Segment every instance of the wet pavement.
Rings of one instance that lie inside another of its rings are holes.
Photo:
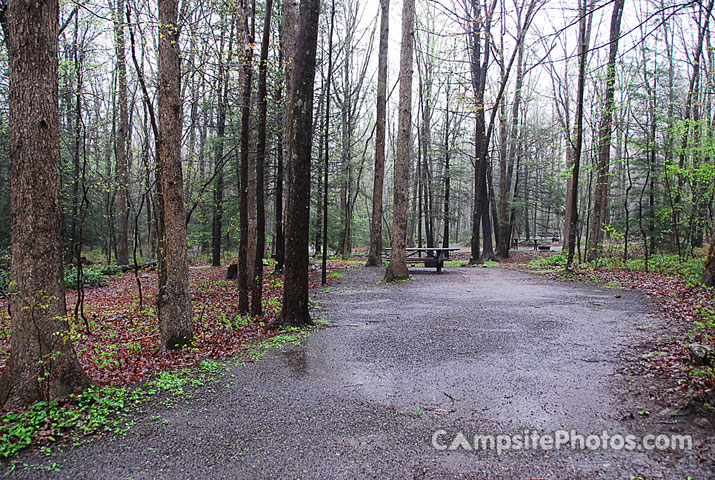
[[[474,435],[504,435],[500,441],[516,444],[516,435],[563,435],[562,430],[582,435],[634,435],[637,442],[646,434],[692,434],[695,444],[712,445],[713,433],[657,414],[641,419],[638,410],[653,408],[638,392],[650,387],[646,379],[625,375],[633,345],[646,339],[648,332],[636,327],[663,322],[653,307],[636,293],[586,285],[547,281],[537,276],[496,268],[448,268],[438,275],[432,270],[414,269],[412,281],[391,285],[378,284],[384,269],[363,269],[347,272],[341,284],[313,296],[320,302],[313,319],[326,319],[331,325],[313,333],[300,344],[271,350],[258,362],[231,366],[223,380],[170,408],[155,407],[137,416],[137,423],[126,436],[96,440],[46,458],[32,452],[20,458],[32,468],[16,470],[12,475],[31,478],[511,478],[585,479],[715,478],[713,467],[697,450],[627,451],[620,449],[514,449],[498,453],[494,449],[474,448]],[[49,473],[42,466],[55,461],[61,468]]]

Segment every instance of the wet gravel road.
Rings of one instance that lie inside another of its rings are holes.
[[[448,446],[460,431],[472,447],[474,436],[529,433],[550,434],[561,429],[583,434],[693,434],[695,444],[713,445],[713,432],[654,412],[648,419],[637,415],[642,408],[658,409],[639,393],[649,388],[646,380],[623,373],[632,359],[631,348],[649,334],[642,326],[664,321],[636,292],[611,290],[592,285],[551,282],[532,275],[504,269],[447,268],[442,274],[416,269],[412,281],[388,286],[378,284],[384,269],[362,269],[346,273],[341,285],[316,295],[323,305],[313,315],[328,320],[331,326],[312,333],[301,345],[272,350],[256,363],[232,366],[212,392],[202,391],[170,408],[155,407],[137,417],[137,423],[126,436],[96,440],[46,459],[37,453],[26,454],[23,461],[36,466],[15,471],[12,475],[33,478],[461,478],[548,479],[715,478],[712,467],[696,450],[659,452],[573,449],[545,450],[437,450],[432,443],[436,432],[437,445]],[[50,461],[62,465],[56,473],[39,469]]]

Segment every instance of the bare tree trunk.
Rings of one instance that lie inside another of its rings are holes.
[[[147,232],[150,254],[155,257],[157,246],[157,237],[155,217],[152,212],[153,212],[152,206],[155,205],[155,198],[152,191],[151,167],[149,163],[149,116],[147,103],[143,101],[144,119],[143,125],[145,133],[142,148],[142,164],[144,168],[144,180],[147,211]]]
[[[422,119],[419,141],[421,155],[417,155],[420,162],[420,173],[422,197],[422,209],[424,216],[425,242],[427,247],[435,247],[434,222],[432,203],[431,149],[432,107],[431,109],[433,77],[432,72],[431,59],[427,59],[423,62],[419,61],[422,55],[418,55],[417,63],[418,67],[419,91],[419,101]]]
[[[77,232],[79,213],[80,163],[79,161],[80,151],[81,105],[82,71],[79,64],[77,53],[77,45],[78,23],[75,18],[74,40],[72,49],[73,57],[72,61],[67,55],[66,62],[73,61],[75,73],[74,98],[74,109],[68,108],[67,117],[68,126],[72,122],[74,137],[71,148],[73,169],[72,180],[72,194],[71,198],[72,210],[70,224],[70,244],[66,254],[66,260],[69,264],[72,260],[74,251],[74,247],[77,243]],[[70,78],[69,84],[65,90],[66,103],[68,107],[73,102],[72,93],[72,81]],[[116,120],[113,115],[112,123],[114,132],[116,129]],[[68,119],[72,113],[72,120]],[[112,201],[116,196],[114,194]],[[112,229],[114,225],[112,221]]]
[[[354,49],[352,41],[352,31],[350,31],[344,40],[346,56],[342,69],[343,83],[343,93],[341,106],[341,165],[343,170],[341,176],[340,200],[341,208],[341,222],[343,227],[340,240],[340,251],[343,259],[349,259],[352,248],[351,240],[352,234],[351,228],[352,224],[351,189],[353,172],[351,162],[353,158],[352,151],[355,107],[353,97],[350,74],[352,70],[352,62]]]
[[[224,164],[224,148],[229,84],[227,71],[232,59],[232,52],[234,37],[235,19],[232,19],[228,45],[227,58],[223,62],[223,30],[221,36],[219,58],[217,90],[218,96],[216,127],[216,141],[214,153],[214,176],[212,230],[212,266],[217,267],[221,265],[221,255],[223,216]]]
[[[445,121],[445,133],[444,142],[445,158],[444,181],[444,213],[443,240],[442,247],[447,249],[450,245],[450,200],[451,190],[450,163],[451,148],[450,139],[450,79],[446,80],[446,98]],[[444,252],[445,257],[449,258],[449,251]]]
[[[499,236],[500,232],[498,227],[499,223],[499,218],[497,208],[497,203],[494,191],[491,158],[487,157],[489,160],[487,167],[487,182],[489,201],[489,212],[491,220],[490,224],[492,233],[493,233],[495,243],[499,244],[500,240]],[[496,260],[493,247],[492,245],[491,255],[485,259],[492,260]]]
[[[267,65],[270,42],[270,31],[272,0],[266,0],[259,66],[258,91],[258,114],[256,168],[256,243],[252,289],[251,315],[257,316],[262,314],[263,259],[265,251],[265,210],[264,187],[266,148],[267,94]]]
[[[382,264],[382,223],[385,153],[387,84],[389,17],[389,0],[381,0],[381,13],[380,36],[378,60],[377,109],[374,178],[372,206],[372,215],[370,239],[370,246],[366,266],[378,266]]]
[[[522,28],[522,9],[517,12],[518,23],[517,30],[517,36],[520,40],[518,46],[517,70],[516,74],[514,98],[512,106],[512,127],[506,147],[508,151],[505,165],[500,166],[503,176],[500,183],[499,224],[500,233],[497,248],[498,254],[504,258],[508,258],[511,245],[511,233],[514,227],[513,221],[516,211],[512,208],[509,214],[509,204],[513,202],[517,193],[516,184],[512,190],[511,184],[514,173],[514,165],[521,153],[522,144],[520,125],[520,112],[524,74],[524,44],[523,40],[524,32],[530,24],[530,18],[527,18]],[[528,10],[527,17],[530,15],[531,9]]]
[[[496,244],[496,252],[497,256],[504,258],[508,257],[508,245],[504,245],[505,236],[503,234],[505,223],[509,221],[506,214],[507,208],[507,189],[511,187],[507,185],[508,141],[507,125],[508,121],[506,110],[506,101],[504,97],[499,107],[500,111],[499,128],[499,189],[497,211],[499,221],[495,226],[495,232],[498,232]],[[502,73],[502,80],[504,77],[505,63],[503,57],[503,43],[504,33],[502,29],[502,45],[500,51],[500,61]]]
[[[221,262],[223,219],[223,203],[224,177],[223,173],[218,170],[222,167],[216,162],[214,166],[216,175],[214,180],[213,197],[212,234],[212,266],[217,267],[221,266]],[[217,139],[216,152],[215,158],[219,159],[223,152],[223,140],[222,136]],[[223,128],[217,128],[217,137],[219,131],[225,130],[225,124]]]
[[[249,150],[247,169],[247,190],[248,228],[246,260],[246,266],[248,286],[248,292],[252,290],[253,279],[251,278],[255,269],[256,241],[256,181],[255,170],[256,160],[255,156],[256,146],[256,140],[254,110],[255,95],[253,95],[253,87],[251,87],[252,93],[251,103],[249,116],[250,124],[249,145],[248,152]],[[251,38],[255,37],[252,33]]]
[[[592,261],[601,256],[601,246],[603,233],[602,229],[605,222],[608,193],[611,140],[612,118],[614,106],[615,76],[615,67],[623,8],[625,0],[615,0],[611,19],[610,42],[610,49],[607,67],[605,100],[599,130],[597,176],[594,195],[594,204],[591,219],[590,236],[587,245],[586,259]]]
[[[489,211],[486,181],[486,158],[484,153],[488,151],[486,143],[486,124],[484,108],[484,101],[488,61],[490,54],[490,37],[487,32],[491,23],[491,16],[496,5],[496,0],[493,1],[488,11],[485,5],[485,19],[482,18],[482,8],[479,0],[471,0],[471,20],[468,35],[468,40],[470,52],[470,70],[472,87],[476,102],[475,125],[475,160],[474,183],[474,196],[472,217],[471,264],[477,263],[480,259],[480,225],[489,222]],[[483,231],[488,238],[484,238],[484,251],[491,250],[491,230],[490,225],[484,225]],[[485,37],[485,43],[482,54],[482,33]]]
[[[159,139],[157,151],[159,161],[161,165],[161,176],[163,203],[163,227],[165,263],[165,284],[160,288],[157,298],[157,305],[161,334],[161,343],[165,349],[177,349],[189,344],[193,339],[193,318],[189,287],[189,279],[186,232],[186,216],[183,192],[183,184],[181,160],[181,125],[182,101],[180,95],[180,64],[178,16],[178,0],[159,0],[159,93],[158,97],[159,111]]]
[[[489,31],[494,10],[496,6],[496,0],[493,0],[491,6],[486,10],[484,25],[480,25],[475,21],[471,27],[469,38],[472,50],[470,62],[470,67],[472,75],[472,86],[475,93],[477,106],[476,113],[476,133],[475,144],[476,148],[475,167],[475,205],[472,241],[472,256],[471,263],[476,263],[479,243],[478,236],[479,217],[481,217],[482,229],[484,240],[481,260],[491,260],[495,258],[492,241],[492,231],[491,216],[496,216],[496,209],[490,210],[490,198],[494,199],[491,184],[491,172],[488,162],[489,144],[499,106],[507,84],[509,73],[518,54],[518,46],[523,40],[523,34],[517,38],[517,45],[507,65],[491,114],[488,128],[485,133],[484,92],[489,56],[491,47]],[[538,3],[532,2],[526,15],[525,27],[521,31],[525,30],[538,8]],[[484,51],[484,58],[480,65],[480,30],[485,30]],[[476,0],[473,0],[471,16],[475,19],[480,19],[480,8]]]
[[[11,280],[13,284],[11,327],[11,348],[6,370],[0,382],[0,404],[5,408],[15,408],[29,405],[37,401],[63,397],[91,383],[77,360],[69,334],[66,312],[63,276],[58,172],[60,164],[58,94],[58,45],[59,1],[48,0],[44,2],[18,1],[8,2],[0,15],[8,54],[10,87],[9,96],[10,115],[9,142],[11,165]]]
[[[128,211],[129,181],[127,159],[128,138],[129,134],[127,78],[126,66],[125,45],[124,8],[125,4],[124,0],[117,0],[116,9],[113,16],[114,26],[115,54],[117,58],[117,68],[119,115],[119,121],[116,133],[115,148],[117,190],[117,221],[118,225],[117,252],[117,264],[122,265],[127,265],[129,261],[129,251],[128,242],[129,232]]]
[[[575,139],[572,146],[573,150],[573,163],[571,181],[571,196],[567,205],[567,215],[570,219],[568,246],[567,269],[571,269],[574,257],[576,245],[576,236],[579,218],[578,211],[578,187],[580,164],[580,159],[583,140],[583,120],[585,81],[585,72],[589,39],[587,26],[592,8],[587,7],[587,0],[580,0],[579,45],[578,43],[579,66],[576,119],[574,123],[575,133]]]
[[[385,282],[407,279],[409,275],[405,259],[406,251],[408,193],[409,189],[409,166],[411,146],[412,126],[412,116],[411,111],[412,93],[413,60],[415,1],[411,0],[404,0],[402,15],[402,34],[401,41],[399,103],[397,153],[395,164],[395,171],[391,258],[385,274]]]
[[[572,221],[572,211],[570,207],[574,193],[573,188],[573,174],[567,176],[566,189],[566,205],[564,221],[564,228],[562,240],[562,251],[568,251],[570,247],[570,236]],[[574,150],[571,144],[571,140],[569,135],[567,132],[566,137],[567,144],[566,151],[566,172],[572,172],[574,161]]]
[[[332,51],[335,14],[335,0],[331,0],[331,10],[328,45],[328,65],[326,95],[326,109],[323,135],[325,139],[324,165],[323,196],[323,234],[321,274],[321,284],[325,285],[327,282],[328,233],[328,201],[329,179],[329,161],[330,157],[329,138],[330,114],[331,110],[331,91],[333,67],[333,58]]]
[[[295,137],[291,140],[295,146],[293,155],[289,160],[288,176],[289,190],[286,219],[286,249],[283,306],[280,319],[283,324],[300,327],[313,324],[309,314],[308,280],[310,204],[310,175],[313,123],[312,118],[318,30],[320,7],[320,0],[303,0],[301,6],[295,58],[294,83],[295,101],[293,105],[293,112]]]
[[[131,20],[131,9],[127,8],[126,13],[126,18],[130,36],[130,50],[138,81],[142,93],[144,114],[144,129],[146,133],[143,149],[143,161],[146,172],[146,179],[147,192],[150,192],[149,143],[148,145],[149,124],[155,141],[156,157],[154,169],[155,177],[154,188],[155,192],[153,217],[149,208],[148,210],[148,224],[152,248],[156,254],[157,262],[159,267],[158,276],[159,291],[160,295],[166,281],[165,244],[164,232],[164,202],[162,192],[162,166],[159,157],[160,150],[159,145],[160,133],[154,107],[150,99],[142,67],[144,59],[139,63],[136,54],[136,45],[134,31]],[[157,305],[160,300],[157,296]]]
[[[282,194],[280,200],[290,197],[289,183],[291,163],[295,146],[295,134],[293,130],[295,126],[294,113],[294,96],[295,82],[293,78],[296,65],[296,40],[298,21],[297,0],[282,0],[282,23],[281,27],[282,39],[282,52],[284,52],[284,63],[285,67],[284,78],[285,90],[284,147],[283,156],[278,159],[284,161],[279,163],[279,171],[284,175],[279,175],[280,179],[285,177],[285,190]],[[283,215],[281,228],[277,230],[276,257],[277,261],[276,272],[282,272],[285,259],[286,242],[287,207],[285,213],[278,209],[277,213]],[[277,188],[282,188],[280,182]]]
[[[83,69],[79,41],[79,18],[75,15],[73,40],[71,49],[74,75],[74,83],[73,87],[74,99],[70,93],[68,88],[67,103],[75,103],[72,112],[72,124],[73,132],[71,153],[73,169],[72,184],[72,208],[71,231],[71,242],[67,252],[67,263],[71,263],[75,256],[77,247],[82,241],[78,228],[82,208],[80,196],[80,185],[82,184],[80,159],[82,139],[82,105]]]
[[[315,175],[317,178],[317,195],[313,197],[315,201],[316,208],[314,222],[310,229],[314,232],[314,258],[317,259],[321,250],[322,240],[322,223],[323,217],[322,210],[325,203],[322,198],[323,192],[323,181],[324,177],[323,172],[324,163],[323,155],[325,151],[325,145],[328,141],[327,135],[318,125],[321,118],[324,119],[323,110],[326,99],[326,90],[327,80],[324,71],[324,62],[321,62],[320,68],[321,86],[321,94],[318,103],[318,110],[315,119],[315,124],[314,129],[320,138],[318,146],[318,157],[315,166],[316,170]],[[322,131],[322,135],[317,133],[318,129]]]
[[[417,191],[417,215],[415,221],[417,225],[417,247],[422,248],[423,232],[423,187],[423,181],[421,156],[422,152],[420,135],[421,137],[421,130],[418,129],[417,134],[418,134],[417,145],[418,150],[416,162],[416,168],[415,183]]]
[[[284,141],[283,132],[278,131],[275,188],[275,203],[274,208],[275,212],[274,223],[275,238],[274,240],[276,265],[273,274],[282,273],[284,266],[284,252],[285,247],[283,218],[284,220],[283,203],[284,179]],[[279,62],[279,69],[283,69],[283,48],[278,52]],[[279,87],[276,93],[278,102],[281,98],[281,88]],[[287,41],[284,36],[283,41]]]
[[[485,107],[485,91],[487,80],[487,70],[491,49],[491,35],[486,31],[490,28],[492,15],[496,4],[495,0],[489,10],[484,13],[488,14],[484,23],[485,33],[483,58],[482,63],[478,71],[479,78],[478,91],[477,125],[475,182],[476,182],[475,194],[478,204],[477,214],[481,217],[482,235],[482,252],[480,258],[478,252],[473,252],[473,255],[482,260],[490,260],[494,258],[490,212],[489,194],[487,182],[489,138],[486,130]]]
[[[248,11],[247,0],[242,0],[242,6],[239,21],[242,29],[240,34],[243,40],[241,62],[242,67],[241,76],[241,137],[240,144],[241,148],[239,172],[240,194],[240,242],[239,251],[238,286],[239,298],[238,307],[239,313],[245,313],[249,311],[248,249],[249,241],[249,221],[248,188],[249,166],[250,124],[252,70],[253,40],[248,27]]]
[[[420,184],[419,179],[419,161],[417,164],[418,168],[414,169],[412,187],[412,198],[410,206],[411,212],[408,218],[409,221],[408,228],[407,247],[414,248],[415,242],[416,228],[420,221],[421,214],[418,213],[419,198],[419,193],[418,188]]]
[[[195,71],[191,77],[192,88],[191,89],[191,102],[189,118],[189,140],[187,149],[186,164],[186,176],[184,184],[184,192],[185,204],[190,205],[192,200],[192,184],[195,173],[195,169],[194,164],[197,157],[196,151],[197,137],[197,128],[199,116],[199,97],[201,89],[201,85],[196,78],[198,76]],[[193,52],[188,62],[193,64]],[[191,68],[195,68],[192,64]]]

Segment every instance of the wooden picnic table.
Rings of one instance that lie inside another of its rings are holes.
[[[447,253],[460,250],[460,247],[409,247],[405,249],[406,253],[405,262],[411,264],[424,263],[424,267],[434,267],[440,273],[444,263]],[[390,248],[385,248],[385,255],[386,259],[389,259],[389,255],[392,249]]]

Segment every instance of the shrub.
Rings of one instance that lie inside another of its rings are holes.
[[[536,258],[530,262],[530,267],[565,267],[567,263],[567,256],[562,253],[555,254]]]
[[[122,273],[124,269],[120,266],[114,265],[102,265],[100,264],[96,265],[83,266],[84,286],[106,286],[113,277]],[[77,268],[74,266],[65,269],[64,282],[66,288],[77,288]]]

